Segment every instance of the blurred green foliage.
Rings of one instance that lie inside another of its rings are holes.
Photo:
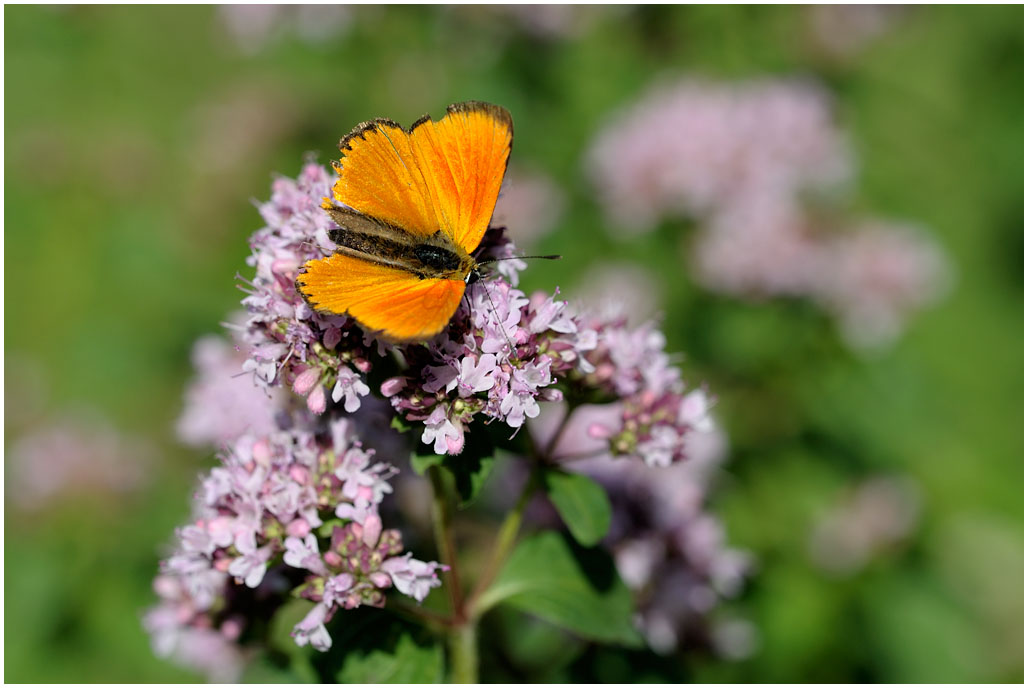
[[[570,198],[561,223],[537,248],[566,258],[531,266],[528,288],[574,287],[586,268],[615,251],[664,277],[660,302],[672,350],[685,352],[688,379],[709,381],[732,443],[732,457],[715,499],[734,544],[754,551],[760,565],[744,595],[727,609],[755,623],[760,638],[754,655],[740,662],[582,649],[568,674],[552,679],[757,681],[1019,681],[1022,675],[1022,452],[1019,448],[1023,217],[1022,7],[903,7],[885,33],[848,58],[824,52],[811,39],[808,7],[642,7],[601,10],[570,37],[540,37],[488,8],[356,7],[338,36],[315,42],[285,32],[254,51],[240,50],[214,7],[5,7],[5,291],[6,446],[68,407],[98,408],[123,430],[150,437],[163,453],[145,490],[131,498],[61,499],[29,513],[6,507],[6,681],[177,681],[193,677],[153,657],[139,622],[161,547],[185,517],[193,478],[211,459],[177,447],[171,433],[190,371],[189,346],[239,305],[234,274],[245,269],[246,237],[262,223],[249,200],[267,197],[272,173],[295,175],[307,150],[324,162],[335,156],[334,143],[357,122],[380,115],[405,122],[473,97],[509,107],[516,125],[514,161],[552,174]],[[674,222],[628,245],[611,240],[582,171],[582,151],[610,110],[631,101],[657,76],[679,71],[725,78],[799,74],[817,77],[831,89],[860,161],[857,210],[916,221],[932,229],[955,265],[956,284],[942,305],[917,316],[895,347],[860,357],[844,348],[827,317],[800,303],[748,304],[704,293],[683,276]],[[808,554],[809,535],[818,518],[861,476],[882,472],[910,474],[922,487],[924,512],[910,546],[882,556],[853,576],[832,577],[814,567]]]

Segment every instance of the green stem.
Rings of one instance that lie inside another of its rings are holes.
[[[476,641],[476,625],[473,620],[452,628],[448,636],[448,646],[451,660],[452,676],[452,682],[460,684],[478,684],[478,661]]]
[[[411,621],[425,626],[434,631],[441,633],[448,629],[450,622],[450,618],[430,610],[414,606],[394,597],[387,597],[386,608]]]
[[[430,466],[428,472],[433,491],[432,513],[434,532],[439,557],[449,568],[443,575],[450,599],[452,620],[459,625],[465,617],[465,612],[454,539],[451,523],[451,513],[444,476],[439,466]]]
[[[477,617],[485,610],[479,610],[476,603],[494,580],[513,548],[519,532],[525,509],[536,487],[536,475],[534,470],[527,481],[515,506],[507,515],[498,532],[493,550],[486,566],[470,598],[470,606],[473,617]]]

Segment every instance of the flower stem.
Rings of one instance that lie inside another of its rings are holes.
[[[450,627],[450,618],[433,611],[411,605],[398,598],[392,597],[387,597],[386,608],[398,615],[413,622],[421,624],[434,631],[441,633]]]
[[[450,599],[452,611],[447,634],[447,641],[454,683],[469,684],[478,683],[478,662],[476,642],[476,620],[470,619],[467,613],[461,587],[456,551],[451,522],[451,510],[446,482],[439,466],[431,466],[428,473],[433,490],[433,519],[434,531],[440,558],[449,568],[444,576]]]
[[[478,662],[476,640],[476,623],[470,620],[463,624],[453,627],[448,636],[448,645],[451,659],[452,677],[452,682],[460,684],[478,684]]]
[[[464,604],[460,581],[459,571],[451,521],[451,513],[445,479],[439,466],[430,466],[427,472],[433,489],[432,515],[435,539],[440,559],[449,567],[443,575],[450,599],[452,620],[459,625],[465,618]]]
[[[486,566],[470,598],[472,615],[476,617],[484,611],[478,610],[475,604],[493,581],[512,550],[521,525],[525,509],[536,487],[536,475],[534,470],[526,482],[516,504],[505,518],[497,534],[494,547]]]

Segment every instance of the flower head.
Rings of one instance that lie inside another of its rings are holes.
[[[391,490],[389,479],[396,469],[374,459],[374,452],[355,439],[348,419],[339,419],[327,425],[298,426],[263,436],[244,435],[219,455],[221,462],[201,482],[195,497],[193,521],[178,530],[175,552],[162,563],[159,592],[164,602],[150,616],[152,633],[185,634],[187,629],[210,626],[225,618],[243,589],[288,589],[288,583],[303,584],[301,595],[320,604],[294,631],[296,642],[326,649],[331,642],[321,627],[338,609],[384,604],[384,592],[401,576],[397,589],[420,600],[438,583],[435,572],[441,566],[412,559],[410,553],[402,556],[403,546],[399,531],[383,529],[378,507]],[[175,626],[162,622],[173,603],[182,611]]]

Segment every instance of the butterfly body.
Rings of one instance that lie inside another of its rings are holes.
[[[339,252],[386,267],[404,270],[422,279],[454,279],[464,281],[476,265],[476,261],[441,230],[428,237],[418,237],[402,229],[360,214],[335,208],[326,210],[340,228],[329,231],[329,237],[336,245]]]
[[[326,199],[322,206],[339,228],[328,231],[338,250],[329,257],[309,261],[297,279],[297,289],[312,308],[323,313],[350,315],[365,327],[392,341],[422,341],[440,332],[450,320],[478,263],[472,257],[490,221],[510,154],[512,131],[511,117],[505,109],[485,103],[469,102],[449,106],[446,116],[435,122],[425,116],[407,130],[389,120],[377,119],[359,125],[339,143],[343,157],[335,167],[340,176],[333,188],[333,199]]]

